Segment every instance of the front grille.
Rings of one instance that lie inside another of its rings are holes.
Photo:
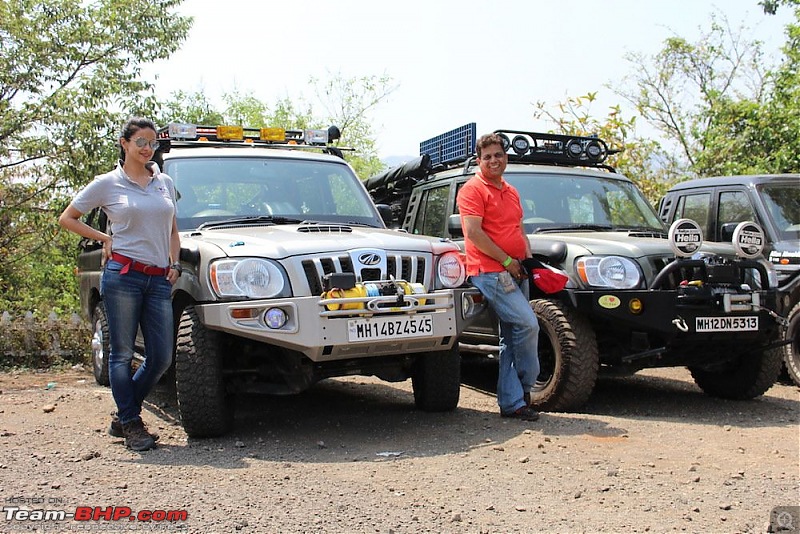
[[[323,290],[322,279],[326,274],[335,273],[354,273],[359,282],[375,281],[392,277],[410,282],[417,282],[429,287],[426,283],[426,258],[422,256],[409,256],[387,255],[387,273],[383,273],[378,269],[372,267],[363,269],[356,273],[350,257],[346,255],[306,259],[302,261],[302,267],[312,295],[321,295]]]

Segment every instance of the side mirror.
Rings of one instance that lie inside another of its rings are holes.
[[[448,226],[447,228],[450,235],[454,237],[458,237],[463,238],[463,228],[462,228],[460,215],[454,214],[449,216],[448,221]]]
[[[393,225],[393,213],[390,205],[384,204],[376,204],[376,207],[382,219],[388,228]]]
[[[720,242],[732,242],[733,238],[734,231],[739,223],[735,222],[731,222],[729,223],[725,223],[721,226],[720,231]]]

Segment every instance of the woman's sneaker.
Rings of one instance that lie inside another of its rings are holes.
[[[112,415],[112,419],[108,430],[108,434],[114,437],[124,438],[123,426],[119,419],[117,415]],[[145,430],[150,434],[154,441],[158,441],[160,437],[158,433],[150,432],[145,425]]]
[[[156,444],[154,439],[147,431],[141,419],[137,419],[126,424],[122,425],[126,448],[127,447],[135,451],[144,451],[155,448]]]

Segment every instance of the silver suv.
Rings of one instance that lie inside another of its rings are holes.
[[[437,238],[414,236],[386,228],[382,217],[339,149],[328,144],[339,130],[291,131],[173,124],[159,132],[160,147],[155,158],[175,181],[183,273],[173,290],[176,346],[174,371],[180,416],[187,434],[194,437],[220,435],[228,430],[233,420],[233,394],[239,392],[278,394],[299,393],[324,378],[348,375],[374,375],[390,382],[412,379],[415,405],[423,411],[454,410],[459,399],[460,359],[456,339],[479,306],[472,303],[473,289],[463,288],[465,271],[459,247]],[[108,384],[108,326],[99,287],[101,250],[98,243],[82,240],[79,263],[82,309],[95,326],[92,346],[95,377],[100,384]],[[104,230],[107,222],[101,210],[87,214],[87,223]]]
[[[780,368],[779,326],[781,321],[775,286],[778,278],[772,265],[748,245],[741,254],[697,256],[703,235],[695,222],[679,218],[668,230],[635,185],[604,162],[610,148],[598,138],[499,130],[510,159],[503,177],[520,192],[525,226],[534,256],[569,275],[568,287],[555,294],[533,293],[529,302],[540,322],[539,352],[541,371],[531,400],[542,409],[558,411],[577,409],[589,398],[601,367],[629,373],[648,367],[687,366],[699,387],[714,396],[743,399],[761,395],[774,383]],[[367,180],[366,185],[376,202],[392,207],[395,225],[413,234],[439,236],[464,244],[456,198],[460,187],[476,173],[474,122],[420,143],[420,158]],[[459,338],[462,353],[496,354],[499,348],[496,318],[488,311],[472,323]],[[760,230],[755,224],[739,234],[754,242]]]

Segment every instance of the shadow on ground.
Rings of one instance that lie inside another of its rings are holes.
[[[592,398],[579,413],[547,413],[535,424],[499,418],[494,400],[497,372],[496,363],[485,359],[465,361],[462,372],[462,399],[469,395],[470,401],[454,412],[428,413],[415,410],[410,388],[362,378],[323,381],[302,394],[289,396],[237,396],[234,428],[230,433],[218,438],[192,439],[178,445],[162,444],[171,454],[142,457],[146,463],[206,464],[224,468],[242,468],[253,460],[292,462],[365,462],[386,461],[398,457],[422,457],[452,454],[490,446],[518,437],[530,428],[536,440],[544,436],[587,436],[615,439],[628,434],[626,420],[673,420],[716,425],[721,420],[734,427],[784,426],[797,424],[800,402],[770,395],[751,401],[729,401],[706,396],[691,381],[691,377],[672,371],[669,377],[645,374],[622,377],[601,377]],[[174,386],[159,384],[146,408],[166,425],[180,424]]]

